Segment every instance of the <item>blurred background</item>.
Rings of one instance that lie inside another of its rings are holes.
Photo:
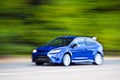
[[[120,0],[0,0],[0,56],[5,55],[31,55],[33,49],[37,48],[37,47],[45,44],[49,41],[59,36],[73,35],[78,36],[96,36],[99,42],[101,42],[104,46],[105,55],[120,56]]]

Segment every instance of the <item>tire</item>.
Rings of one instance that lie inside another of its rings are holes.
[[[69,66],[71,62],[71,58],[69,54],[65,54],[63,57],[63,61],[62,61],[64,66]]]
[[[36,65],[43,65],[45,63],[41,62],[35,62]]]
[[[103,56],[101,54],[97,53],[94,57],[94,61],[93,64],[98,65],[104,64],[103,63]]]

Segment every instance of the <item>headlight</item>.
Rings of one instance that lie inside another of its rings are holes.
[[[58,53],[62,50],[60,49],[55,49],[53,50],[52,50],[48,53],[53,54]]]
[[[36,53],[37,52],[36,48],[34,51],[33,49],[33,53]]]

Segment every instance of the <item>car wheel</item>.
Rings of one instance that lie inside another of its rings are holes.
[[[43,65],[45,63],[41,62],[35,62],[36,65]]]
[[[97,53],[94,57],[94,63],[93,64],[97,65],[101,65],[103,62],[103,56],[101,54]]]
[[[69,66],[71,62],[71,58],[69,54],[65,54],[63,57],[63,65],[65,66]]]

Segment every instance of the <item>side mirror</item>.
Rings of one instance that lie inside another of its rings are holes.
[[[73,48],[77,46],[77,44],[73,44],[69,47]]]

